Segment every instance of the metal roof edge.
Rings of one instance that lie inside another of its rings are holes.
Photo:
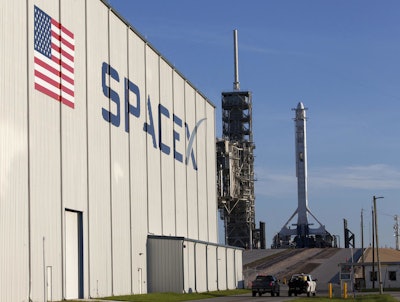
[[[223,245],[216,243],[210,242],[194,239],[178,236],[172,236],[156,235],[150,234],[146,236],[149,238],[147,239],[151,239],[170,240],[179,240],[188,242],[199,243],[212,246],[227,248],[229,248],[237,250],[244,250],[243,248],[232,246],[227,245]]]
[[[167,64],[180,76],[184,79],[184,81],[194,89],[200,95],[214,108],[216,108],[216,105],[197,88],[196,87],[193,83],[188,80],[186,76],[185,76],[165,57],[156,48],[132,25],[114,8],[109,4],[107,0],[100,0],[104,5],[108,7],[108,9],[112,12],[123,22],[136,34],[147,44],[160,58],[164,59]]]

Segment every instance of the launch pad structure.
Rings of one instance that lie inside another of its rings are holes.
[[[276,248],[287,247],[296,247],[300,248],[311,247],[332,247],[333,236],[326,230],[324,225],[320,222],[311,211],[308,205],[308,184],[307,159],[306,114],[306,109],[300,101],[295,109],[294,107],[295,115],[294,121],[295,123],[295,145],[296,167],[297,186],[298,196],[298,205],[295,211],[279,232],[274,238],[272,247]],[[308,215],[312,216],[319,226],[313,229],[308,219]],[[291,228],[289,224],[297,214],[297,223],[291,224],[295,228]]]
[[[253,141],[252,122],[252,94],[248,91],[240,91],[238,75],[238,60],[237,31],[234,29],[234,55],[235,71],[234,92],[222,92],[222,139],[217,141],[216,149],[217,155],[217,172],[218,206],[221,217],[224,221],[225,229],[225,244],[245,248],[251,248],[258,242],[265,246],[265,241],[263,241],[265,224],[260,223],[260,229],[255,230],[255,209],[254,204],[255,200],[254,189],[254,152],[255,146]]]

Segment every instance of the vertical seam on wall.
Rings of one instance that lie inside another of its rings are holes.
[[[172,145],[173,150],[171,153],[174,159],[175,159],[175,145],[174,147],[175,142],[174,138],[175,122],[174,124],[175,102],[175,85],[174,87],[175,81],[175,69],[171,69],[172,90],[172,112],[173,110],[172,120],[173,126],[172,130],[172,134],[173,146]],[[173,192],[174,196],[173,201],[174,199],[174,236],[177,236],[177,216],[176,209],[177,209],[176,202],[177,204],[176,197],[176,160],[175,160],[173,162]]]
[[[88,262],[87,266],[88,276],[88,295],[90,299],[90,296],[90,250],[90,220],[89,216],[90,208],[90,202],[89,179],[89,132],[89,125],[88,118],[89,120],[88,109],[88,52],[87,31],[88,33],[87,26],[88,26],[87,21],[88,16],[87,15],[88,10],[87,9],[87,0],[85,2],[85,83],[86,107],[86,171],[87,173],[86,177],[86,181],[87,211],[86,215],[87,223],[87,234],[88,238],[87,247],[88,251],[87,256]]]
[[[27,137],[28,153],[27,157],[28,165],[27,169],[28,203],[28,263],[29,283],[28,287],[29,293],[28,292],[29,297],[28,298],[31,302],[32,280],[32,263],[31,230],[31,194],[30,186],[31,188],[30,167],[30,107],[30,95],[29,93],[30,89],[29,85],[30,81],[29,62],[29,18],[28,14],[29,10],[29,0],[26,0],[26,45],[26,64],[27,72],[26,76],[27,82],[26,86],[27,92],[27,103],[26,101],[27,109]]]
[[[195,292],[197,293],[197,263],[197,242],[194,242],[194,256],[193,254],[194,262],[194,284]]]
[[[188,198],[188,174],[187,172],[188,166],[186,163],[186,158],[185,161],[185,175],[186,183],[185,181],[186,189],[186,193],[185,191],[186,199],[186,237],[189,237],[189,221]],[[184,124],[183,124],[185,129],[184,130],[184,136],[185,150],[187,145],[186,124],[187,119],[186,106],[187,99],[186,98],[186,92],[187,82],[185,79],[184,83],[184,87],[183,91],[184,95]]]
[[[228,264],[228,248],[226,247],[224,248],[225,252],[225,288],[227,289],[229,288],[228,279],[228,266],[227,268]]]
[[[197,165],[197,170],[195,170],[196,180],[196,194],[197,214],[196,212],[197,218],[197,239],[200,240],[200,217],[199,212],[200,214],[199,207],[199,170],[198,159],[199,161],[198,152],[198,138],[197,133],[195,139],[196,146],[195,150],[196,150],[195,154],[195,158],[197,158],[196,167]],[[197,123],[197,104],[198,94],[196,90],[194,90],[194,98],[195,118],[194,125],[195,125],[192,130],[192,136]]]
[[[210,227],[209,226],[210,222],[209,211],[209,202],[208,181],[208,176],[209,178],[208,171],[208,159],[207,152],[208,142],[207,138],[208,132],[208,123],[209,123],[207,111],[207,104],[208,103],[204,102],[204,116],[206,119],[205,127],[204,144],[204,149],[205,159],[204,157],[205,163],[205,176],[206,182],[205,180],[206,196],[206,204],[207,234],[207,241],[211,240],[210,239],[209,232]],[[215,157],[215,152],[214,155]]]
[[[161,56],[158,56],[158,87],[159,97],[157,109],[158,113],[158,143],[160,166],[160,171],[159,175],[160,183],[160,196],[161,208],[160,206],[161,212],[161,235],[164,235],[164,221],[163,216],[164,212],[163,201],[163,177],[162,173],[163,169],[162,162],[161,139],[162,133],[160,114],[159,110],[161,102]],[[154,122],[154,117],[153,120]]]
[[[111,294],[114,295],[114,280],[113,251],[114,247],[113,242],[113,213],[112,208],[113,210],[112,201],[112,155],[111,126],[110,122],[108,126],[109,134],[109,185],[110,191],[109,195],[110,207],[110,226],[111,248],[110,246],[111,252]],[[107,21],[108,33],[107,42],[108,40],[108,62],[109,66],[111,65],[110,44],[110,17],[111,9],[112,8],[108,7]],[[109,84],[111,87],[111,78],[110,73],[108,74],[109,80]],[[109,108],[110,110],[110,98],[108,101]]]
[[[63,190],[63,157],[62,130],[62,100],[60,100],[59,107],[59,136],[60,142],[59,140],[60,152],[60,209],[61,215],[60,219],[61,227],[60,233],[61,231],[61,285],[62,283],[61,290],[61,296],[65,299],[65,287],[66,285],[64,281],[65,268],[64,239],[64,213]],[[58,0],[58,11],[59,21],[62,25],[61,10],[61,0]],[[62,91],[60,85],[60,94],[62,97]],[[59,69],[61,75],[61,66],[60,64]],[[62,43],[60,43],[60,51],[62,46]],[[60,37],[61,35],[61,28],[60,30]]]
[[[147,208],[146,206],[147,214],[147,232],[148,234],[150,230],[149,207],[149,169],[148,164],[149,166],[148,159],[148,135],[145,135],[145,139],[146,165],[146,200]],[[144,124],[147,123],[148,102],[148,92],[147,65],[147,54],[148,44],[149,43],[145,42],[144,49],[144,61],[145,83],[145,98],[144,102],[145,119]]]
[[[125,104],[124,108],[125,114],[129,115],[128,116],[128,169],[129,167],[128,173],[129,185],[128,189],[129,195],[128,199],[129,203],[129,223],[130,227],[129,231],[130,237],[129,236],[130,250],[130,276],[131,278],[130,282],[131,294],[133,294],[133,259],[132,242],[133,244],[132,235],[132,206],[131,183],[131,147],[130,143],[131,133],[129,110],[129,94],[127,89],[124,85],[125,89],[125,94],[128,94],[124,97],[128,99],[123,103]],[[127,76],[128,79],[123,79],[127,82],[130,77],[130,62],[129,57],[130,59],[129,52],[129,36],[130,26],[127,26],[126,36],[127,46]],[[128,84],[129,86],[129,81]]]

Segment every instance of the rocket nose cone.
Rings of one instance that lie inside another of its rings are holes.
[[[297,108],[298,109],[304,109],[304,106],[302,102],[299,102]]]

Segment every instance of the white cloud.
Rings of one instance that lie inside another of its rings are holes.
[[[378,189],[400,189],[400,170],[385,164],[372,164],[374,165],[361,166],[315,167],[309,173],[309,189],[311,188],[315,191],[316,188],[321,189],[338,189],[342,188],[363,190]],[[256,168],[257,175],[256,190],[257,196],[268,197],[296,196],[297,188],[296,177],[293,171],[281,171],[262,168]]]
[[[258,168],[256,166],[256,177],[257,181],[255,185],[256,194],[257,198],[259,195],[265,197],[281,197],[288,194],[296,196],[297,187],[296,182],[296,178],[293,171],[288,172],[282,171],[276,171],[268,169]]]
[[[314,169],[314,172],[309,174],[309,179],[312,179],[313,186],[334,187],[338,187],[360,189],[400,189],[400,171],[391,166],[384,164],[372,164],[374,165],[360,166],[337,167],[331,168]]]

